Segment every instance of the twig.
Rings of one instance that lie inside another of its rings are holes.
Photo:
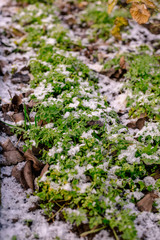
[[[12,100],[12,95],[9,89],[8,91],[11,98]]]
[[[113,233],[116,240],[119,240],[119,237],[117,235],[115,230],[114,229],[113,227],[112,229]]]
[[[22,137],[21,135],[20,137],[17,143],[16,144],[16,148],[18,144]]]
[[[103,226],[103,227],[96,229],[93,228],[92,230],[88,231],[85,232],[80,235],[82,237],[84,237],[90,234],[95,233],[106,228],[106,226]]]

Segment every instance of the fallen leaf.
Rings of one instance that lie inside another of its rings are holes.
[[[30,108],[33,108],[36,104],[32,99],[26,106]]]
[[[12,83],[16,84],[19,83],[28,83],[30,81],[30,77],[29,74],[23,74],[19,72],[18,72],[14,74],[13,74],[11,79]]]
[[[148,22],[148,21],[150,17],[150,13],[147,8],[145,4],[133,3],[130,9],[130,12],[133,19],[140,24],[144,24],[144,23]]]
[[[157,20],[151,23],[145,24],[144,27],[148,29],[152,34],[159,35],[160,33],[160,21]]]
[[[41,172],[40,177],[42,177],[47,170],[48,172],[49,166],[48,162],[43,168]]]
[[[140,211],[146,211],[151,212],[152,210],[152,206],[155,199],[156,198],[158,198],[158,195],[153,193],[147,193],[149,194],[145,195],[145,197],[138,202],[137,203],[137,207],[139,210]]]
[[[17,151],[12,151],[4,152],[3,154],[6,159],[6,160],[5,164],[4,162],[3,165],[8,165],[6,166],[10,165],[14,165],[20,162],[24,161],[24,159],[18,151],[16,150]]]
[[[7,61],[1,60],[0,61],[0,75],[4,75],[6,73],[5,66],[7,65]]]
[[[33,173],[33,167],[32,169],[33,162],[29,160],[28,160],[25,165],[23,169],[22,168],[22,172],[24,176],[24,178],[28,187],[32,189],[34,192],[34,181],[35,177]]]
[[[111,33],[116,39],[121,40],[122,40],[121,34],[120,32],[123,27],[128,25],[128,23],[127,19],[126,19],[123,17],[118,17],[115,19],[114,26],[111,31]]]
[[[41,162],[35,157],[30,149],[28,149],[24,154],[24,156],[26,160],[27,161],[31,160],[33,163],[33,167],[35,171],[40,171],[44,166],[45,165]]]
[[[140,118],[136,121],[134,122],[132,121],[127,124],[128,129],[129,128],[136,129],[136,128],[140,130],[143,128],[146,120],[146,117],[142,118]]]
[[[4,113],[3,116],[4,120],[7,121],[14,122],[13,116],[14,112],[13,111],[11,115],[11,113],[6,114],[8,113]]]
[[[1,120],[0,123],[0,132],[4,132],[9,136],[11,136],[15,134],[12,132],[10,127],[6,125],[5,126],[5,122],[4,124]]]
[[[90,120],[92,121],[88,121],[87,124],[89,126],[93,126],[98,125],[100,127],[104,126],[103,121],[102,123],[99,119],[98,121]]]
[[[25,93],[23,93],[23,96],[26,98],[31,94],[35,92],[33,90],[29,90]]]
[[[15,122],[16,123],[20,121],[23,121],[24,119],[24,115],[21,111],[20,113],[17,113],[13,114],[13,118]]]
[[[136,129],[136,122],[130,122],[128,123],[127,124],[128,129],[129,128]]]
[[[12,170],[11,175],[16,178],[16,179],[20,184],[21,174],[21,170],[18,169],[17,166],[14,166]]]
[[[3,104],[2,107],[2,112],[5,113],[11,110],[11,104]]]
[[[117,4],[118,0],[108,0],[108,6],[107,10],[108,14],[111,14],[112,11],[116,4]]]
[[[2,145],[3,151],[15,151],[16,149],[10,139],[8,138],[4,143],[0,143],[1,147]]]
[[[144,126],[146,118],[139,118],[136,123],[136,129],[137,127],[140,131]]]
[[[4,165],[14,165],[18,163],[18,162],[22,162],[24,159],[22,155],[20,153],[14,146],[12,142],[11,143],[10,139],[7,139],[4,143],[0,143],[0,144],[3,149],[3,154],[6,159],[5,163],[4,161],[3,164]]]
[[[12,99],[12,104],[18,106],[22,103],[22,99],[20,95],[19,97],[16,93]]]
[[[125,57],[123,55],[120,59],[120,65],[121,69],[126,69],[126,64]]]

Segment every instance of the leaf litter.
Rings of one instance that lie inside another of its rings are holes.
[[[9,215],[9,222],[13,223],[15,224],[8,224],[7,229],[2,229],[2,235],[4,240],[7,233],[10,238],[15,234],[15,229],[20,229],[18,235],[17,233],[19,239],[26,238],[32,239],[37,234],[40,239],[50,239],[58,237],[61,239],[82,239],[78,237],[73,233],[71,232],[72,226],[70,223],[66,223],[62,222],[58,214],[53,223],[50,226],[45,219],[42,214],[42,210],[37,209],[33,214],[30,213],[28,214],[29,205],[37,201],[37,197],[31,196],[27,200],[25,193],[12,177],[2,179],[2,192],[4,192],[2,206],[5,206],[2,209],[3,219],[8,219]],[[149,213],[145,213],[140,214],[136,208],[131,204],[131,210],[136,212],[137,216],[135,223],[136,227],[140,238],[145,236],[146,239],[158,239],[159,233],[159,226],[155,223],[159,220],[158,218],[158,214]],[[28,188],[34,189],[34,177],[33,172],[38,170],[38,175],[39,175],[44,165],[42,166],[34,155],[30,151],[29,154],[26,154],[26,163],[19,163],[16,167],[20,166],[20,169],[16,168],[12,171],[12,174],[18,178],[16,179],[21,179],[22,184]],[[144,120],[141,121],[143,122],[139,127],[138,119],[136,123],[135,122],[136,129],[129,130],[130,135],[132,136],[136,135],[136,137],[141,136],[140,131],[145,134],[147,138],[148,129],[152,128],[153,134],[153,141],[155,141],[154,136],[154,129],[155,131],[155,136],[158,132],[156,129],[156,123],[152,122],[144,125]],[[106,92],[109,91],[107,96],[111,103],[115,98],[115,105],[117,105],[117,101],[113,93],[113,89],[109,90],[111,86],[108,86],[112,80],[99,75],[100,81],[99,85],[101,86],[103,82],[106,88]],[[10,200],[13,199],[13,203],[17,200],[15,196],[15,189],[19,189],[18,199],[19,200],[19,204],[16,203],[18,208],[18,211],[15,207],[16,205],[12,208],[16,211],[6,216],[6,210],[9,205]],[[150,193],[150,199],[147,194],[147,199],[144,198],[138,202],[142,201],[149,206],[144,209],[151,211],[151,206],[156,195]],[[103,116],[100,121],[94,120],[88,121],[88,125],[96,128],[103,128]],[[110,234],[110,233],[105,230],[103,230],[93,238],[98,239],[102,239],[106,237],[109,239],[113,239]],[[70,156],[74,156],[83,146],[83,145],[79,147],[78,145],[71,147],[69,152]],[[144,149],[140,146],[138,146],[138,150],[143,152],[143,154],[150,154],[146,156],[148,156],[154,152],[153,148],[148,146],[148,149]],[[10,167],[3,168],[2,169],[2,175],[7,173],[8,176],[11,176],[11,169]],[[85,107],[89,107],[89,104],[94,110],[97,102],[89,102],[85,100]],[[130,122],[128,114],[122,114],[121,122],[125,125],[126,119]],[[74,221],[75,218],[73,209],[70,209],[70,221]],[[52,149],[53,154],[56,150],[57,154],[61,153],[61,145],[57,145],[57,149]],[[70,191],[70,185],[65,183],[61,188],[67,191]],[[46,164],[44,179],[47,179],[48,166]],[[115,177],[114,172],[112,168],[108,172],[108,174],[111,174],[112,178]],[[134,151],[132,147],[123,152],[128,155],[130,151]],[[120,90],[122,85],[115,84],[115,90],[119,88]],[[94,176],[94,171],[90,170],[89,177]],[[140,193],[135,191],[134,194],[139,200],[138,193],[140,196]],[[60,169],[58,165],[54,164],[51,168],[55,168]],[[82,181],[80,184],[80,188],[82,188],[83,184],[87,184]],[[57,187],[53,180],[53,189]],[[25,222],[33,222],[27,226],[26,226]],[[18,219],[14,216],[19,212],[20,216],[18,214]],[[141,228],[145,221],[146,227]],[[119,89],[115,95],[119,96]],[[47,90],[46,92],[41,99],[43,99],[47,93]],[[47,129],[44,123],[42,128]],[[123,128],[118,131],[127,131]],[[121,68],[123,68],[122,65],[123,62],[121,58]],[[83,212],[81,216],[78,212],[79,218],[83,216]],[[154,231],[152,230],[150,226],[154,226]],[[15,105],[19,105],[19,101],[17,101]],[[94,130],[94,134],[96,134],[98,130]],[[129,161],[130,157],[128,156],[127,160]],[[135,160],[139,158],[136,155]],[[66,209],[66,215],[69,210]],[[134,162],[134,157],[133,156],[132,162]],[[145,137],[143,133],[141,137]],[[126,134],[126,138],[130,138]],[[83,177],[83,169],[81,177]],[[74,105],[74,102],[69,104]],[[108,108],[109,113],[111,109]],[[88,172],[90,168],[88,165]],[[34,96],[34,92],[33,94],[30,96]],[[77,171],[80,171],[79,167]],[[57,174],[55,170],[55,176]],[[119,171],[117,174],[121,174]],[[9,178],[12,181],[8,181]],[[8,190],[9,194],[6,194]],[[130,191],[130,197],[132,194]],[[24,215],[27,219],[24,219]],[[115,135],[112,132],[113,136],[111,138]],[[60,187],[57,185],[58,189]],[[128,206],[130,203],[128,201]],[[99,113],[94,113],[98,114],[99,117]],[[133,140],[131,136],[132,142]],[[85,186],[84,192],[86,188]],[[11,189],[13,190],[11,193]],[[150,229],[147,231],[146,229]],[[88,61],[87,59],[84,60]],[[94,155],[93,153],[90,154]]]

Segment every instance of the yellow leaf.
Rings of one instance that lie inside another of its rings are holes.
[[[118,0],[109,0],[108,2],[108,6],[107,10],[108,14],[110,14],[115,6],[117,4]]]
[[[125,26],[129,25],[128,24],[128,20],[123,17],[117,17],[115,20],[114,24],[120,27]]]
[[[120,31],[120,27],[116,26],[115,25],[111,31],[111,33],[116,39],[121,40],[122,40],[122,39]]]
[[[130,9],[130,12],[133,19],[140,24],[143,24],[147,22],[150,17],[150,13],[147,9],[146,5],[144,4],[133,3]]]
[[[115,20],[114,24],[115,24],[112,30],[111,29],[111,33],[116,39],[121,40],[122,40],[121,33],[120,34],[121,29],[123,26],[127,26],[128,24],[127,18],[126,20],[124,17],[117,17]]]

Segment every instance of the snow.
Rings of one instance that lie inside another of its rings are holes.
[[[2,167],[1,173],[2,183],[1,182],[2,203],[0,221],[2,226],[1,231],[1,236],[3,240],[11,239],[13,235],[17,235],[17,240],[28,239],[30,240],[35,238],[38,233],[39,239],[44,240],[56,239],[57,236],[62,240],[73,240],[84,239],[77,236],[71,230],[72,226],[57,219],[51,225],[47,222],[42,210],[38,209],[31,211],[30,210],[38,200],[37,197],[33,196],[30,191],[24,191],[21,187],[11,175],[12,167]],[[138,215],[135,221],[135,225],[138,232],[138,237],[147,240],[159,240],[160,232],[160,227],[157,223],[160,219],[160,215],[146,212],[140,213],[136,208],[134,204],[130,203],[126,207],[139,214]],[[126,109],[126,98],[130,91],[120,94],[119,93],[123,86],[123,83],[114,81],[99,74],[99,92],[104,94],[109,102],[111,103],[111,107],[117,111]],[[133,28],[129,37],[127,33],[122,34],[123,38],[129,39],[136,38],[137,41],[131,41],[128,46],[124,47],[121,43],[114,44],[120,49],[119,54],[130,49],[134,49],[138,46],[137,42],[139,40],[139,45],[145,41],[159,39],[159,37],[152,34],[146,29],[132,22],[130,23]],[[146,123],[142,130],[137,130],[129,129],[130,136],[126,136],[126,139],[133,140],[132,136],[135,134],[135,138],[142,135],[144,139],[147,135],[155,136],[159,136],[159,130],[158,123],[150,122],[151,123]],[[26,86],[23,87],[12,84],[10,80],[6,82],[0,81],[1,97],[3,103],[10,102],[8,90],[12,88],[12,95],[23,92]],[[78,186],[80,189],[79,193],[84,193],[91,183],[86,183],[86,177],[83,172],[94,167],[89,164],[85,167],[76,166],[77,174],[77,178],[81,175],[81,180]],[[131,145],[126,150],[121,152],[119,159],[126,158],[128,163],[139,163],[140,159],[135,157],[136,145]],[[34,95],[40,100],[44,100],[45,95],[52,91],[52,85],[48,84],[46,88],[45,83],[45,79],[35,90]],[[15,62],[15,66],[20,69],[24,63],[20,63],[14,59],[18,58],[26,58],[25,63],[26,65],[28,63],[29,59],[35,55],[33,51],[29,51],[22,56],[19,54],[10,54],[8,59]],[[91,117],[92,116],[100,116],[102,112],[96,109],[98,104],[104,105],[95,100],[84,100],[83,105],[93,110]],[[101,230],[92,240],[113,240],[109,233],[105,230]],[[48,155],[53,157],[55,153],[61,153],[63,150],[61,144],[58,144],[51,149],[50,148]],[[115,166],[108,171],[108,178],[117,180],[117,186],[123,184],[115,178],[114,172],[121,167]],[[80,151],[82,145],[71,146],[68,153],[72,157]],[[94,64],[88,63],[87,59],[81,57],[89,66],[97,72],[101,71],[102,66],[98,63]],[[136,191],[132,193],[128,192],[128,200],[133,195],[137,200],[141,199],[144,195],[143,193]],[[155,181],[152,177],[148,176],[143,179],[146,186],[155,185]],[[56,70],[66,75],[69,75],[65,65],[59,65]],[[3,27],[10,23],[11,19],[7,17],[3,18],[0,15],[0,20],[3,19],[0,24]],[[73,97],[73,103],[69,103],[69,107],[77,109],[79,103],[78,99]],[[92,138],[93,129],[83,133],[81,138]],[[45,43],[55,45],[57,40],[51,38],[47,38]],[[82,89],[87,87],[87,81],[80,86],[84,86],[81,89],[80,94],[86,94],[86,89]],[[62,188],[68,191],[72,190],[70,183],[66,183]],[[54,190],[59,189],[60,185],[53,182],[51,182],[51,186]],[[63,52],[65,56],[73,55],[74,56],[78,55],[78,53],[70,52]],[[129,122],[127,114],[120,119],[124,123]],[[108,162],[106,162],[98,167],[108,170]],[[26,220],[32,220],[32,224],[29,228],[25,223]],[[93,93],[87,93],[89,97],[97,97],[97,92]],[[45,128],[53,128],[53,123],[45,124]],[[106,210],[106,216],[110,217],[109,213],[113,210],[111,205],[111,209]],[[49,17],[43,20],[44,23],[51,21],[51,16],[47,16]],[[17,139],[15,136],[11,137],[14,144],[17,144]],[[18,164],[18,169],[20,169],[24,166],[25,162]],[[57,165],[52,165],[51,167],[59,170],[61,166]],[[71,112],[66,112],[63,118],[68,118]],[[95,152],[88,152],[87,157],[95,155]],[[5,0],[1,0],[0,7],[7,3]],[[41,181],[45,181],[47,177],[45,173],[41,180]],[[74,33],[71,31],[69,35],[74,39]],[[80,113],[75,112],[75,117],[78,117]],[[48,26],[48,30],[52,28],[52,23]],[[159,198],[155,201],[160,205]],[[145,36],[139,33],[143,30]],[[12,66],[7,66],[5,72]],[[31,144],[35,145],[35,141],[33,139]],[[41,10],[37,14],[38,17],[42,12]],[[61,155],[61,159],[65,159],[65,156]],[[106,182],[106,187],[109,186],[109,182]],[[56,101],[52,97],[50,101]],[[67,78],[68,81],[72,81],[72,79]],[[10,43],[13,48],[14,44]],[[34,113],[30,115],[34,117]],[[26,195],[30,195],[29,199]],[[111,53],[112,57],[115,55]],[[144,154],[141,156],[146,157]],[[121,129],[120,131],[127,129]]]

